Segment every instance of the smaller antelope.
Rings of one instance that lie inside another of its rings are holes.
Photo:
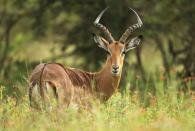
[[[30,105],[33,105],[33,103],[37,103],[36,100],[36,95],[39,95],[43,100],[47,95],[48,90],[51,89],[55,97],[60,104],[64,104],[68,106],[71,102],[82,103],[85,101],[86,96],[94,96],[98,98],[102,101],[104,101],[111,97],[118,87],[120,82],[123,63],[126,54],[129,50],[133,49],[138,46],[141,40],[141,36],[135,37],[130,40],[127,40],[130,35],[134,30],[139,28],[142,26],[142,22],[139,16],[134,10],[130,8],[131,11],[136,15],[137,19],[137,23],[129,27],[124,33],[119,40],[120,41],[115,41],[108,29],[103,25],[98,22],[104,13],[108,8],[105,8],[99,15],[94,22],[94,25],[104,33],[105,38],[95,34],[94,39],[95,43],[97,43],[99,47],[104,49],[107,53],[107,59],[104,65],[100,71],[95,73],[87,72],[77,69],[71,68],[67,68],[57,63],[53,63],[41,64],[37,65],[30,75],[29,82],[30,82],[29,87],[29,93]],[[39,93],[37,94],[35,92],[35,85],[37,88]]]

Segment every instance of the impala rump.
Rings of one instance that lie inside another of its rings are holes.
[[[79,101],[80,97],[79,95],[83,94],[83,97],[92,92],[91,80],[93,79],[93,74],[91,73],[87,73],[77,69],[71,68],[66,68],[61,65],[62,64],[56,63],[49,63],[45,64],[38,64],[32,72],[29,80],[30,82],[29,94],[30,104],[39,102],[36,102],[41,100],[38,98],[39,99],[35,98],[40,96],[43,100],[47,101],[51,96],[51,92],[59,103],[69,105],[71,101],[72,102]]]

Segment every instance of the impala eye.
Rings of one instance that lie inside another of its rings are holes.
[[[112,55],[111,54],[107,49],[106,52],[108,55]]]
[[[126,54],[126,50],[123,49],[121,53],[121,55],[125,55]]]

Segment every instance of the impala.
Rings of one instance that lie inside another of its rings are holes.
[[[108,29],[103,25],[99,22],[104,12],[109,8],[105,8],[99,15],[94,22],[95,27],[104,33],[105,38],[94,33],[94,39],[95,43],[97,43],[99,47],[104,49],[107,53],[107,59],[104,65],[100,71],[95,73],[87,72],[77,69],[71,68],[67,68],[62,65],[58,63],[51,63],[41,64],[37,65],[30,75],[29,82],[29,97],[31,107],[32,103],[36,103],[36,97],[37,95],[44,100],[47,96],[48,90],[52,88],[53,95],[57,100],[59,102],[68,106],[72,102],[83,102],[86,96],[94,96],[102,101],[104,101],[111,97],[118,87],[120,81],[124,58],[126,53],[130,50],[138,46],[141,40],[141,36],[138,36],[131,39],[128,39],[130,35],[134,30],[139,28],[142,26],[142,22],[138,14],[134,10],[130,8],[130,10],[135,14],[137,19],[137,23],[127,28],[124,33],[118,41],[115,41]],[[34,88],[39,89],[37,94]]]

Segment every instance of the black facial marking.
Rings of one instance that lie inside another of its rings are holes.
[[[111,54],[107,49],[106,52],[108,55],[112,55]]]
[[[126,54],[126,50],[123,48],[121,52],[121,55],[125,55]]]

